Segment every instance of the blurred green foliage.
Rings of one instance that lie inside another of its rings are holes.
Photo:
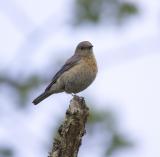
[[[103,136],[106,137],[102,139],[105,141],[106,148],[104,151],[105,156],[107,157],[113,155],[113,154],[121,149],[131,148],[133,145],[133,143],[129,139],[128,137],[123,135],[122,131],[119,127],[117,123],[117,119],[116,116],[113,111],[105,110],[107,111],[102,111],[95,109],[94,109],[90,111],[90,115],[88,121],[87,128],[90,133],[92,133],[93,137],[94,137],[95,134],[103,134]],[[99,130],[96,128],[100,128],[101,131],[99,133],[98,131],[94,132],[94,130]]]
[[[115,133],[114,131],[112,134],[112,137],[110,142],[107,148],[106,149],[106,156],[110,156],[114,154],[115,152],[121,150],[119,149],[124,149],[133,147],[133,143],[129,140],[128,141],[128,137],[123,136],[125,135]]]
[[[1,146],[3,147],[0,147],[0,157],[13,157],[14,155],[14,153],[12,149],[5,147]]]
[[[18,78],[18,75],[16,79],[11,76],[7,75],[9,74],[2,75],[1,73],[0,78],[0,85],[6,85],[11,89],[15,91],[15,92],[18,96],[18,100],[17,105],[19,105],[19,107],[25,107],[27,104],[30,91],[34,89],[39,86],[39,85],[43,83],[43,80],[41,76],[36,75],[32,75],[28,78],[22,79]],[[14,100],[14,97],[13,98]]]
[[[98,24],[98,23],[103,21],[108,24],[111,23],[117,24],[122,23],[128,19],[131,15],[134,15],[138,13],[138,8],[135,4],[121,0],[77,0],[75,1],[74,10],[74,17],[73,15],[74,20],[74,24],[79,25],[87,23]]]

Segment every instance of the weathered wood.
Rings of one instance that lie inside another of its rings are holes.
[[[49,152],[49,157],[77,157],[80,145],[81,145],[82,138],[86,131],[85,130],[85,125],[87,121],[87,118],[89,114],[89,110],[85,103],[84,98],[76,96],[74,96],[70,103],[68,110],[66,111],[66,115],[65,119],[63,123],[59,128],[56,136],[54,139],[54,141],[52,149],[50,153]]]

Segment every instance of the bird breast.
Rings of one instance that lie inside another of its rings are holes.
[[[82,91],[88,87],[94,80],[96,76],[97,72],[97,66],[96,61],[94,57],[95,56],[89,56],[91,57],[86,57],[81,59],[76,65],[64,73],[62,77],[64,84],[65,92],[70,93],[77,93]]]

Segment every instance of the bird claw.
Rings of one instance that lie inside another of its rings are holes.
[[[74,93],[72,93],[70,94],[74,97],[78,96]]]

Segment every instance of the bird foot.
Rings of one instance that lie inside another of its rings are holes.
[[[84,101],[84,97],[81,97],[73,93],[72,94],[73,98],[80,101]]]
[[[74,97],[78,96],[74,93],[72,93],[70,94]]]

